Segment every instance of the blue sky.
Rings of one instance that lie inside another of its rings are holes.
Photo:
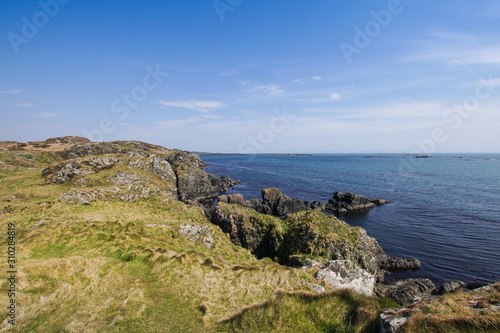
[[[386,152],[419,153],[463,152],[499,152],[500,132],[500,3],[496,1],[428,1],[424,0],[352,1],[187,0],[149,1],[3,0],[0,4],[0,140],[33,141],[57,136],[77,135],[105,141],[130,139],[150,142],[172,148],[201,151],[253,153],[286,152],[333,153]]]

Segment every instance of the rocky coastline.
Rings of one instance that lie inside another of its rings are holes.
[[[438,288],[430,279],[410,279],[386,281],[384,276],[389,272],[420,269],[421,264],[418,259],[387,256],[376,240],[368,235],[364,229],[351,226],[332,215],[356,213],[361,214],[375,207],[391,203],[383,199],[368,199],[358,194],[335,192],[328,202],[309,202],[287,196],[276,188],[261,189],[261,198],[246,199],[240,194],[223,194],[241,182],[227,177],[217,177],[204,171],[209,166],[196,154],[135,141],[119,141],[95,143],[83,138],[67,137],[49,139],[43,142],[27,143],[9,142],[5,149],[12,151],[44,151],[56,147],[64,147],[49,154],[57,162],[40,172],[45,185],[67,184],[69,189],[61,195],[60,200],[69,205],[89,205],[98,200],[116,199],[126,202],[133,202],[156,196],[166,201],[175,200],[200,208],[208,220],[226,233],[233,244],[248,249],[259,259],[268,258],[277,263],[298,269],[309,270],[314,276],[316,283],[302,281],[314,293],[324,293],[326,287],[337,289],[351,289],[363,295],[388,298],[402,307],[381,312],[380,319],[383,332],[396,332],[406,321],[417,304],[429,302],[447,294],[463,290],[470,292],[489,286],[479,283],[467,283],[457,280],[444,283]],[[207,226],[202,227],[185,223],[179,227],[179,232],[191,241],[200,241],[209,250],[215,243],[210,234],[211,228]],[[29,157],[18,161],[29,168]]]

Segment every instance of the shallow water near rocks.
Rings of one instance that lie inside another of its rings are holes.
[[[363,227],[369,235],[375,237],[388,255],[419,258],[422,263],[422,269],[393,274],[387,278],[423,277],[432,279],[436,283],[457,279],[469,282],[477,281],[492,282],[500,280],[500,154],[441,154],[426,159],[408,155],[212,155],[200,155],[210,167],[206,171],[217,176],[225,176],[241,180],[242,183],[227,193],[241,193],[246,199],[261,198],[261,188],[278,187],[286,195],[308,201],[328,201],[336,191],[357,193],[369,198],[380,198],[390,200],[391,204],[374,208],[365,214],[338,216],[351,225]]]

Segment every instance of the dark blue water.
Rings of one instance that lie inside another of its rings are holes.
[[[489,282],[500,281],[500,154],[461,155],[438,155],[431,158],[417,158],[406,155],[323,155],[301,156],[251,155],[201,155],[202,159],[210,165],[208,172],[218,176],[226,176],[241,180],[242,184],[228,193],[241,193],[246,199],[259,198],[261,188],[278,187],[287,195],[309,201],[328,201],[335,191],[358,193],[366,197],[388,199],[394,203],[372,209],[367,214],[339,217],[352,225],[364,227],[371,236],[375,237],[388,255],[419,258],[422,263],[422,269],[401,274],[396,277],[427,277],[438,283],[455,279],[471,282],[475,280]]]

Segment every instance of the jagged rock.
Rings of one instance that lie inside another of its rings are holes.
[[[206,163],[201,160],[198,155],[186,152],[179,152],[169,157],[169,160],[175,172],[177,179],[177,186],[179,199],[184,202],[190,199],[198,202],[208,207],[212,205],[219,192],[224,192],[230,187],[239,182],[227,177],[218,178],[201,170],[207,167]]]
[[[267,257],[274,258],[278,256],[279,247],[283,239],[283,231],[281,225],[275,218],[260,214],[252,210],[245,210],[242,208],[236,209],[238,206],[226,204],[220,202],[211,209],[211,222],[219,226],[224,232],[229,234],[231,242],[250,250],[259,258]]]
[[[465,282],[457,280],[455,280],[441,284],[440,288],[439,289],[439,294],[441,295],[456,291],[456,290],[466,286],[468,285]]]
[[[280,217],[284,217],[288,214],[292,214],[297,212],[311,209],[310,206],[303,201],[298,199],[291,198],[285,195],[278,189],[274,188],[268,189],[262,189],[262,205],[269,207],[272,213],[269,215],[272,215]]]
[[[380,326],[381,327],[380,332],[383,333],[396,333],[401,332],[402,327],[406,322],[410,314],[410,309],[404,308],[392,308],[388,309],[384,309],[379,316]]]
[[[212,238],[210,234],[211,228],[207,226],[192,225],[186,224],[180,224],[179,229],[180,233],[192,241],[197,242],[201,242],[206,248],[211,249],[214,243]]]
[[[323,281],[335,289],[351,289],[358,293],[370,296],[372,296],[375,288],[375,277],[365,270],[360,268],[350,260],[333,260],[326,263],[317,273],[315,278],[319,281]]]
[[[329,200],[328,204],[326,205],[326,209],[333,212],[342,214],[355,211],[366,211],[374,207],[376,205],[368,199],[358,194],[350,193],[344,193],[336,191],[333,196],[333,198]]]
[[[414,258],[409,259],[396,257],[383,256],[379,258],[378,263],[380,268],[394,271],[395,270],[400,270],[417,269],[421,268],[421,264],[419,260]]]
[[[414,299],[418,297],[425,296],[430,296],[436,288],[432,281],[428,279],[404,279],[406,280],[401,280],[387,284],[380,284],[376,286],[375,294],[380,297],[386,297],[403,306],[409,304]]]
[[[319,294],[321,294],[325,292],[325,288],[322,286],[316,284],[310,283],[303,281],[302,280],[302,284],[306,285],[308,287],[313,291]]]

